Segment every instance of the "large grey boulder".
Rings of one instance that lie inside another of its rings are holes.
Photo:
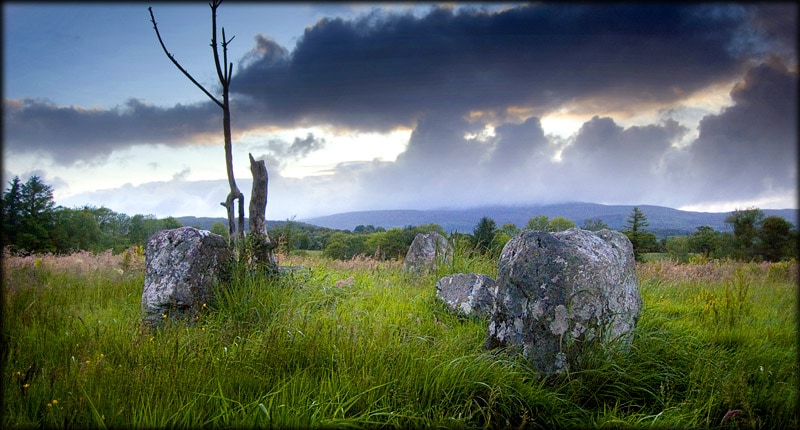
[[[526,230],[513,237],[503,249],[499,261],[495,302],[485,343],[485,348],[508,347],[521,348],[522,354],[538,369],[545,374],[560,373],[569,369],[570,365],[579,364],[582,353],[598,342],[625,348],[629,345],[642,304],[635,272],[635,262],[631,242],[623,233],[604,229],[596,233],[579,229],[571,229],[563,232],[551,233]]]
[[[407,252],[404,262],[404,269],[408,271],[419,273],[424,273],[433,271],[441,264],[446,264],[452,261],[454,251],[447,239],[437,232],[431,232],[427,233],[418,233],[415,237]]]
[[[481,318],[489,316],[493,307],[495,283],[494,279],[484,274],[463,274],[459,273],[441,278],[436,284],[436,294],[438,299],[444,302],[453,313]]]
[[[191,319],[199,314],[205,306],[213,300],[213,288],[215,283],[227,279],[227,267],[231,256],[226,239],[211,232],[188,227],[174,229],[157,232],[148,239],[145,249],[145,277],[141,305],[143,313],[143,325],[151,327],[159,327],[166,318]]]

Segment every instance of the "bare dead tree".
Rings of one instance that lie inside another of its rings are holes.
[[[227,174],[230,191],[222,205],[226,207],[229,227],[229,236],[235,239],[244,235],[244,196],[237,186],[233,173],[232,158],[231,120],[230,109],[229,92],[232,74],[233,63],[228,63],[227,54],[227,46],[235,38],[226,39],[224,27],[221,29],[223,57],[221,66],[217,40],[216,10],[223,0],[212,0],[209,4],[212,14],[212,33],[211,44],[217,75],[222,88],[222,101],[214,96],[187,71],[183,68],[166,47],[159,32],[151,6],[148,8],[153,26],[162,49],[175,66],[193,83],[199,88],[216,104],[223,110],[223,122],[224,144]],[[234,223],[234,200],[238,200],[239,220],[238,218],[238,230]]]

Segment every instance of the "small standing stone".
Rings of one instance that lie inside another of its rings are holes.
[[[409,248],[404,261],[404,269],[408,271],[419,273],[424,273],[436,270],[439,264],[446,264],[452,261],[454,251],[447,239],[437,232],[430,232],[425,234],[421,233],[417,234]]]
[[[168,318],[181,318],[190,320],[201,312],[205,306],[213,301],[213,287],[217,282],[225,280],[227,276],[226,272],[231,255],[226,239],[211,232],[188,227],[174,229],[157,232],[148,239],[145,249],[145,262],[146,266],[144,286],[141,303],[143,314],[143,325],[153,328],[159,326]]]

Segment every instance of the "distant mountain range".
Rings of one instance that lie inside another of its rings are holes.
[[[562,217],[573,221],[579,228],[586,220],[599,219],[614,230],[622,230],[628,227],[627,220],[635,205],[608,205],[580,202],[556,204],[519,206],[489,206],[465,209],[431,210],[382,210],[349,212],[320,217],[297,220],[299,223],[338,230],[354,230],[358,225],[381,227],[385,229],[435,223],[440,225],[449,232],[471,233],[481,218],[485,216],[494,220],[499,227],[506,223],[511,223],[521,228],[525,226],[530,218],[542,214],[549,218]],[[648,225],[645,230],[653,233],[660,239],[665,237],[691,234],[700,226],[709,226],[718,231],[730,231],[730,227],[723,221],[732,212],[714,213],[685,211],[660,206],[638,205],[639,210],[643,212],[647,219]],[[177,217],[183,225],[209,230],[216,221],[227,225],[227,218]],[[763,209],[765,216],[780,216],[797,226],[799,210],[795,209]],[[286,221],[267,221],[268,230]]]
[[[386,228],[413,226],[431,223],[440,224],[447,232],[471,233],[482,217],[486,216],[494,220],[498,227],[510,222],[521,228],[525,226],[530,218],[542,214],[549,218],[562,217],[574,221],[579,228],[586,220],[599,219],[613,229],[620,230],[627,228],[627,221],[635,205],[608,205],[579,202],[556,204],[520,206],[489,206],[466,209],[440,210],[383,210],[350,212],[299,220],[306,223],[339,230],[352,230],[359,225],[369,225]],[[653,233],[659,238],[671,236],[692,234],[699,226],[709,226],[718,231],[729,231],[730,227],[723,221],[732,212],[714,213],[685,211],[660,206],[638,205],[639,210],[643,212],[649,225],[645,230]],[[780,216],[795,225],[798,225],[798,209],[763,209],[765,216]]]

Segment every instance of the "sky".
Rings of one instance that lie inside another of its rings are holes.
[[[217,9],[218,39],[224,27],[233,77],[230,85],[234,176],[246,199],[253,193],[248,154],[266,162],[269,174],[267,219],[303,219],[348,211],[390,209],[450,209],[492,205],[531,205],[578,201],[606,204],[655,205],[705,212],[721,212],[756,207],[763,209],[798,208],[797,143],[797,6],[793,3],[618,3],[260,3],[226,1]],[[147,8],[151,6],[165,45],[183,67],[215,97],[222,97],[211,50],[211,10],[207,2],[161,3],[4,3],[3,13],[3,190],[15,175],[24,181],[35,174],[54,189],[54,201],[63,207],[101,206],[130,215],[226,217],[221,203],[228,194],[220,108],[173,65],[159,45]]]

